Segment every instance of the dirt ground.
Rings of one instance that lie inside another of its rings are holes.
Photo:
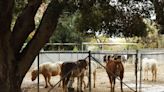
[[[138,72],[138,90],[142,91],[143,92],[164,92],[164,72],[163,70],[164,64],[160,64],[158,68],[157,81],[158,82],[152,82],[151,79],[151,73],[149,73],[149,80],[147,81],[141,81],[141,90],[139,89],[140,85],[140,79],[139,81],[140,76],[140,72]],[[123,81],[125,84],[124,83],[123,88],[124,92],[134,92],[134,91],[136,87],[135,76],[135,72],[134,64],[126,64],[124,65],[125,69],[124,77]],[[99,68],[97,69],[96,88],[93,88],[92,86],[92,92],[110,92],[110,87],[109,80],[106,73],[105,69],[101,68]],[[37,80],[33,81],[31,81],[31,71],[29,71],[26,75],[23,81],[22,86],[22,91],[25,92],[38,92],[37,84]],[[49,91],[51,88],[52,87],[44,88],[45,84],[45,83],[44,79],[42,75],[40,75],[39,92],[49,92]],[[116,80],[115,92],[120,92],[120,84],[119,80]],[[51,78],[51,83],[53,83],[55,85],[59,80],[59,76],[56,76]],[[61,88],[56,86],[50,92],[62,92]],[[76,89],[76,82],[75,80],[74,86]],[[88,89],[86,89],[85,92],[88,92]],[[91,83],[93,83],[93,80],[91,80]],[[143,75],[142,73],[142,77],[143,79]],[[84,79],[87,80],[87,78]]]

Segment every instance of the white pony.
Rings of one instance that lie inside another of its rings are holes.
[[[51,77],[51,76],[55,76],[60,75],[61,71],[61,65],[62,65],[60,61],[60,63],[56,62],[57,63],[45,62],[47,63],[40,64],[39,67],[39,74],[42,74],[44,76],[46,85],[45,86],[46,89],[48,86],[48,82],[51,87],[53,86],[50,81]],[[32,77],[31,78],[32,81],[34,81],[38,75],[38,70],[36,66],[32,71],[31,74]],[[60,84],[59,85],[60,87]]]
[[[157,61],[158,60],[145,58],[142,60],[143,64],[144,76],[144,80],[148,80],[148,71],[150,70],[152,73],[152,81],[156,81],[157,75]]]
[[[96,74],[96,70],[98,66],[96,62],[92,60],[91,61],[91,74],[93,74],[94,83],[93,87],[95,88]],[[89,66],[86,71],[85,76],[87,76],[88,77],[88,81],[87,86],[88,88],[89,81]],[[86,86],[86,85],[85,81],[83,81],[85,86]]]

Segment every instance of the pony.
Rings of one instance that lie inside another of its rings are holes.
[[[108,56],[108,60],[104,60],[106,61],[106,71],[109,78],[110,83],[111,87],[110,85],[111,89],[111,92],[114,92],[115,84],[115,80],[118,76],[120,78],[121,90],[121,92],[123,92],[122,83],[122,82],[124,75],[124,67],[121,61],[121,56],[117,55],[116,55],[112,57],[110,56]]]
[[[97,87],[96,86],[95,84],[96,78],[96,70],[98,66],[96,62],[92,60],[91,61],[91,74],[93,74],[93,81],[94,83],[93,88]],[[85,77],[86,75],[88,77],[88,82],[89,81],[89,68],[88,67],[85,73]],[[87,86],[86,86],[85,80],[84,82],[84,86],[87,87],[89,87],[88,86],[89,84],[89,82],[87,84]]]
[[[75,61],[77,62],[64,62],[61,67],[61,71],[62,83],[63,92],[69,92],[67,91],[72,90],[72,85],[74,81],[74,78],[77,77],[77,91],[83,92],[82,91],[82,84],[84,76],[84,74],[87,68],[88,63],[89,62],[84,59],[80,60]],[[79,87],[80,85],[80,89]]]
[[[152,75],[152,81],[156,81],[157,75],[157,60],[153,59],[143,58],[142,60],[143,64],[144,76],[144,80],[148,80],[148,71],[151,71]]]
[[[38,71],[37,67],[34,68],[31,73],[31,80],[34,81],[38,75],[39,74],[41,74],[42,74],[45,80],[45,88],[49,87],[48,86],[48,83],[52,88],[53,86],[50,81],[51,77],[51,76],[55,76],[60,75],[61,71],[61,63],[55,62],[57,63],[45,62],[47,63],[40,64],[39,67],[39,73],[38,72]],[[59,85],[60,87],[60,84]]]

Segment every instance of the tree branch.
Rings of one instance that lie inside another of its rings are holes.
[[[35,25],[34,18],[37,11],[39,7],[42,2],[42,0],[27,0],[29,1],[27,5],[24,9],[22,13],[18,16],[15,26],[14,26],[11,38],[11,42],[13,46],[13,50],[16,56],[18,56],[18,54],[22,47],[29,34],[35,29]]]
[[[163,11],[164,7],[164,2],[162,1],[155,0],[152,2],[154,5],[156,16],[156,20],[157,22],[160,26],[160,33],[164,34],[164,20],[163,22],[164,18],[164,9]]]
[[[48,6],[47,10],[45,12],[41,21],[41,23],[38,28],[33,38],[27,45],[23,51],[22,50],[21,59],[18,67],[19,73],[19,74],[25,74],[29,69],[33,62],[35,58],[38,54],[40,50],[46,43],[49,39],[56,27],[61,13],[62,13],[63,7],[63,3],[58,2],[58,0],[52,0],[50,4]],[[23,76],[25,75],[21,75]]]
[[[160,24],[162,24],[162,21],[164,23],[162,19],[162,18],[164,14],[162,13],[164,13],[163,10],[164,5],[163,7],[162,2],[158,2],[158,0],[156,0],[153,2],[154,6],[157,19],[157,22]]]

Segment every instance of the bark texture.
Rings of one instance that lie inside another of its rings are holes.
[[[1,92],[21,92],[21,84],[25,75],[29,69],[33,62],[35,58],[38,54],[40,50],[46,43],[49,39],[56,27],[61,13],[62,13],[63,7],[64,2],[58,2],[58,0],[53,0],[50,2],[46,11],[38,28],[36,29],[35,28],[35,23],[34,18],[36,13],[42,2],[41,0],[28,0],[28,3],[22,12],[18,17],[14,27],[12,31],[11,31],[12,11],[14,4],[14,0],[1,0],[0,3],[0,11],[5,11],[0,13],[0,64],[0,86]],[[24,43],[28,36],[33,30],[36,30],[36,32],[33,38],[32,39],[22,51],[22,47]]]

